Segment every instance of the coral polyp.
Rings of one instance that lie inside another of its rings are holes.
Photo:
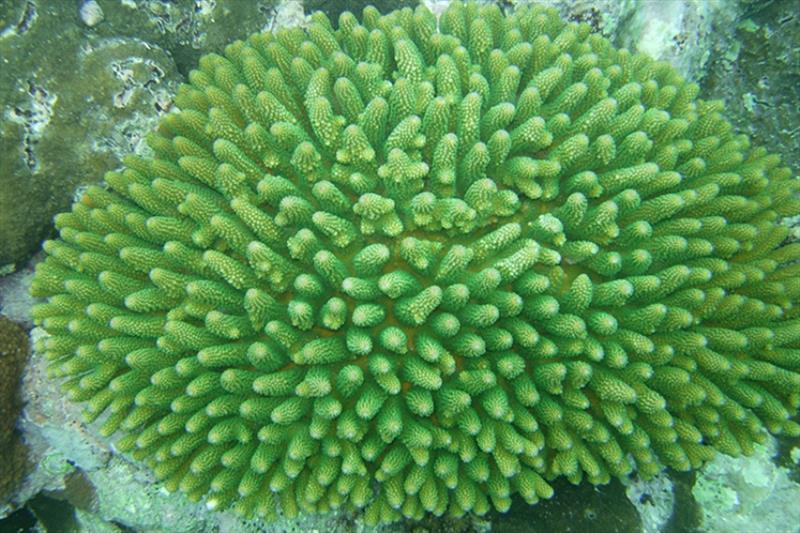
[[[102,433],[122,432],[118,447],[147,462],[166,487],[251,516],[361,508],[370,522],[507,510],[515,493],[531,503],[553,494],[548,481],[558,477],[600,484],[635,471],[648,477],[666,466],[682,470],[698,467],[717,453],[747,454],[770,433],[800,434],[794,415],[800,403],[800,243],[789,244],[783,218],[800,213],[800,183],[778,159],[731,130],[719,102],[697,100],[698,90],[666,64],[613,47],[586,25],[565,24],[551,9],[533,6],[506,15],[496,6],[453,3],[438,19],[424,7],[381,15],[373,8],[340,17],[337,29],[318,12],[307,27],[258,34],[202,59],[176,97],[177,108],[148,139],[154,157],[128,157],[123,170],[105,175],[106,187],[90,187],[70,211],[55,218],[60,237],[44,244],[48,257],[37,269],[32,292],[49,299],[35,308],[35,320],[50,334],[39,343],[71,398],[85,403],[88,420],[103,416]]]

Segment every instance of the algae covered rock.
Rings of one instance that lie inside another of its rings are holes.
[[[739,128],[757,142],[772,146],[788,165],[797,168],[800,162],[800,107],[797,102],[800,97],[800,49],[795,45],[800,39],[800,18],[796,14],[796,3],[783,1],[767,2],[747,1],[743,3],[741,16],[734,27],[735,38],[727,49],[710,57],[708,73],[701,85],[711,95],[731,103],[729,116]]]
[[[3,458],[0,462],[0,508],[6,504],[6,499],[11,495],[24,474],[28,465],[27,458],[27,449],[16,431],[16,424],[21,408],[19,389],[23,370],[29,354],[29,342],[27,332],[5,317],[0,316],[0,448],[3,452]]]
[[[68,207],[77,186],[97,183],[104,170],[118,166],[121,155],[141,149],[139,141],[169,107],[179,78],[180,65],[196,64],[200,48],[214,50],[233,39],[261,29],[270,18],[269,2],[212,2],[199,9],[194,2],[94,2],[104,15],[91,26],[82,21],[78,2],[33,2],[17,0],[3,3],[0,13],[0,54],[4,59],[0,81],[0,238],[0,266],[22,263],[39,247],[39,242],[52,232],[52,216]]]
[[[270,0],[216,0],[208,2],[185,0],[174,1],[148,0],[130,1],[100,0],[96,2],[103,11],[103,22],[97,25],[93,35],[100,37],[116,37],[123,36],[135,38],[157,45],[170,53],[182,74],[187,74],[202,54],[210,50],[219,50],[232,40],[265,29],[274,13],[276,1]]]
[[[747,531],[759,529],[779,533],[795,533],[800,519],[800,510],[797,504],[800,499],[800,484],[789,469],[777,465],[772,461],[776,451],[775,439],[771,439],[764,445],[759,445],[752,456],[737,461],[729,457],[719,456],[704,467],[698,474],[692,493],[702,512],[702,529],[708,531]]]
[[[0,52],[6,60],[0,82],[2,108],[0,194],[0,265],[21,262],[37,248],[37,242],[50,233],[52,216],[69,204],[76,186],[97,182],[101,171],[118,164],[118,155],[135,150],[139,134],[169,105],[177,74],[171,58],[158,48],[130,39],[90,40],[69,22],[68,3],[49,3],[37,11],[24,31],[18,29],[0,39]]]

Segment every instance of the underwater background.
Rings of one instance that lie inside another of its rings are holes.
[[[384,531],[615,532],[800,532],[800,438],[771,438],[750,457],[718,456],[699,470],[687,473],[668,470],[646,481],[635,478],[597,486],[584,482],[576,486],[561,477],[551,482],[555,496],[531,506],[516,496],[508,513],[491,512],[482,517],[432,518],[374,527],[343,511],[267,524],[216,511],[160,488],[145,465],[119,453],[81,418],[81,406],[68,402],[57,381],[48,377],[46,359],[29,345],[41,331],[34,329],[29,291],[43,240],[55,236],[52,219],[75,201],[86,187],[100,183],[105,172],[117,168],[127,153],[148,154],[145,137],[172,108],[174,95],[204,53],[221,52],[227,44],[256,32],[307,24],[311,13],[322,12],[335,22],[345,10],[359,15],[366,4],[383,12],[416,6],[418,2],[341,2],[333,0],[183,0],[0,0],[0,451],[0,531],[93,532]],[[796,0],[548,0],[539,2],[497,2],[504,11],[531,4],[554,6],[565,20],[586,23],[618,47],[643,52],[672,64],[683,77],[700,85],[700,98],[725,101],[724,116],[756,146],[765,146],[797,174],[800,156],[800,6]],[[800,239],[800,216],[790,223],[792,240]],[[436,13],[442,13],[448,2],[423,2]]]

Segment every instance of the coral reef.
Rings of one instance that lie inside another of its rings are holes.
[[[15,429],[21,406],[19,395],[20,378],[29,354],[29,342],[27,333],[20,327],[5,317],[0,316],[0,447],[3,451],[3,459],[0,463],[0,503],[9,497],[24,474],[27,466],[27,450]]]
[[[453,3],[438,21],[425,7],[382,15],[367,7],[361,20],[344,12],[335,31],[326,16],[314,14],[308,27],[258,34],[205,57],[175,98],[180,111],[166,116],[148,142],[156,158],[127,157],[124,170],[105,175],[109,188],[91,187],[56,223],[61,237],[43,245],[49,257],[38,266],[31,291],[49,300],[34,309],[34,318],[50,335],[38,342],[71,399],[85,402],[87,419],[101,417],[103,434],[124,432],[117,447],[148,463],[167,488],[207,499],[207,506],[267,517],[356,507],[370,523],[508,509],[515,493],[530,504],[552,495],[552,478],[603,484],[636,470],[645,478],[667,466],[682,470],[698,467],[716,455],[750,453],[768,432],[798,434],[800,427],[789,418],[800,402],[800,244],[787,245],[781,218],[800,213],[800,182],[774,157],[733,132],[718,102],[697,100],[698,86],[685,82],[669,65],[615,48],[585,25],[565,24],[553,10],[534,6],[505,17],[498,7]]]

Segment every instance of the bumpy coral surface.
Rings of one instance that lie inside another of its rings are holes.
[[[781,218],[800,212],[799,181],[773,157],[730,130],[718,103],[696,100],[697,87],[682,80],[668,65],[612,48],[606,40],[539,7],[504,16],[498,7],[452,4],[439,21],[425,9],[341,15],[337,30],[319,13],[308,28],[254,35],[204,59],[175,99],[180,111],[168,115],[150,140],[154,159],[129,158],[123,171],[107,174],[108,189],[91,187],[71,212],[56,217],[61,239],[44,243],[49,256],[38,268],[32,291],[50,299],[35,309],[36,320],[51,334],[41,343],[71,398],[85,402],[89,419],[104,415],[104,433],[124,432],[118,446],[149,462],[166,485],[217,506],[270,517],[278,505],[284,514],[362,507],[368,521],[507,509],[515,492],[529,502],[552,495],[547,480],[559,476],[601,484],[635,470],[646,476],[666,466],[689,470],[719,452],[746,453],[769,432],[798,434],[799,426],[788,419],[800,402],[800,244],[786,244]]]

